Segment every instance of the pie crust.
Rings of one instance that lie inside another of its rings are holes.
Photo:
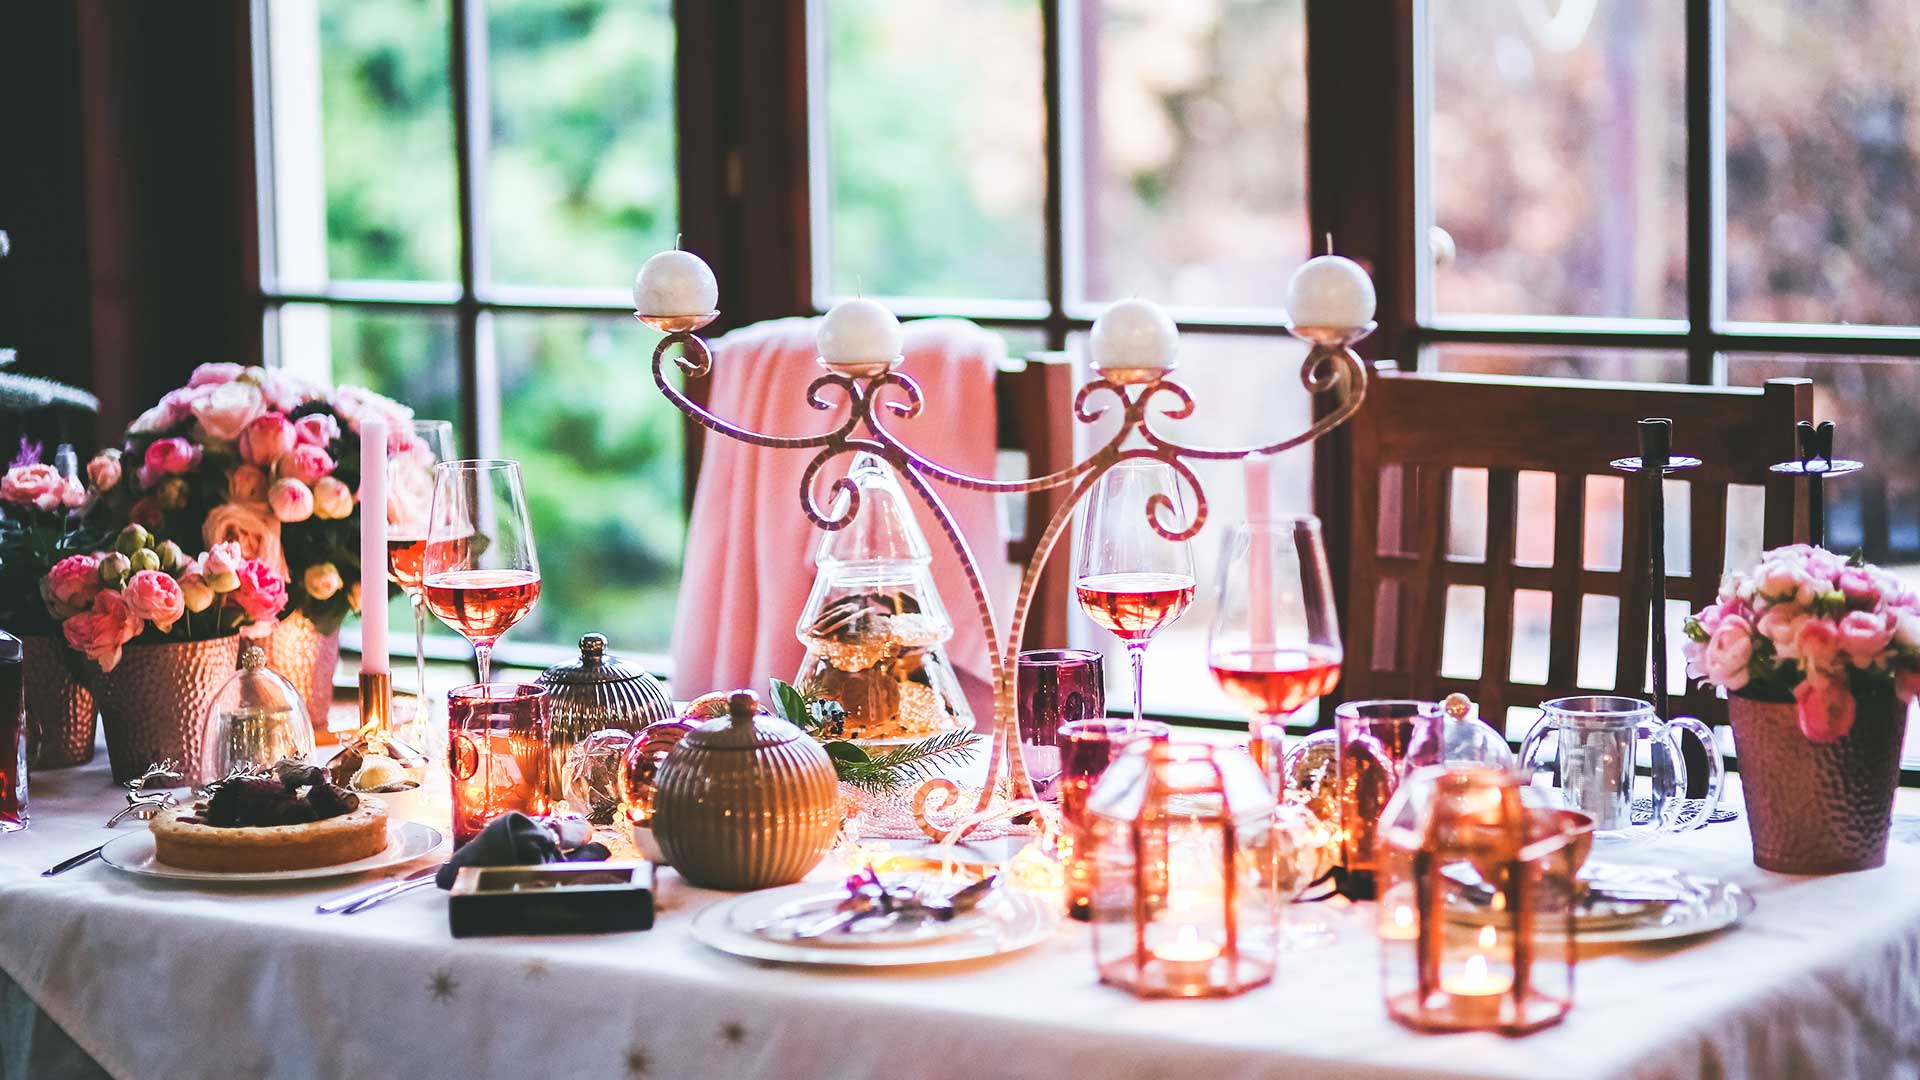
[[[376,855],[388,846],[388,812],[382,801],[360,794],[358,808],[347,814],[308,823],[274,826],[219,827],[182,819],[196,815],[190,806],[167,811],[150,820],[157,861],[181,869],[239,873],[280,871],[335,865]]]

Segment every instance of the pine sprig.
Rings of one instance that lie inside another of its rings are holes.
[[[846,712],[838,702],[806,693],[786,682],[772,679],[770,696],[776,713],[821,743],[833,762],[838,780],[862,791],[878,794],[935,775],[942,766],[970,757],[980,736],[972,731],[949,731],[873,754],[849,740],[834,738],[842,729]]]

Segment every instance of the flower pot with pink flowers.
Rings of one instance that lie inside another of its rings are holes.
[[[216,778],[196,775],[210,701],[237,666],[241,636],[266,633],[288,601],[285,585],[265,562],[245,558],[235,542],[220,543],[191,560],[173,541],[159,541],[137,523],[122,530],[110,551],[69,555],[50,568],[43,589],[50,614],[59,621],[66,644],[86,658],[81,674],[100,708],[114,780],[119,783],[140,776],[151,764],[172,760],[194,785]]]
[[[1869,869],[1884,864],[1910,700],[1920,688],[1920,595],[1880,568],[1804,544],[1767,551],[1753,572],[1727,574],[1714,604],[1686,620],[1688,673],[1726,692],[1756,864],[1770,870],[1811,875]]]

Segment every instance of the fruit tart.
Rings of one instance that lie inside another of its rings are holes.
[[[382,801],[334,786],[321,768],[284,760],[268,771],[232,775],[210,786],[206,797],[192,806],[164,812],[150,820],[157,860],[170,866],[201,871],[242,873],[281,871],[335,865],[376,855],[388,846],[388,813]]]

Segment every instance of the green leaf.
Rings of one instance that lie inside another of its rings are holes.
[[[837,762],[866,763],[871,761],[870,755],[861,747],[853,743],[845,741],[834,741],[822,744],[828,755]]]
[[[775,713],[783,719],[804,729],[811,730],[812,726],[804,697],[797,688],[778,678],[770,680],[772,704]]]

